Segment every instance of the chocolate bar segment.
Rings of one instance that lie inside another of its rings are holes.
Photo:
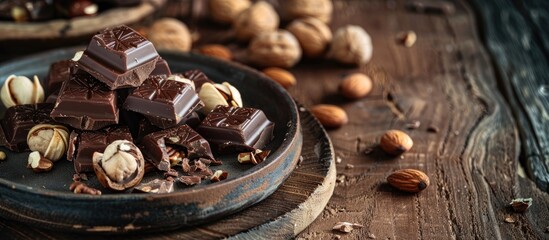
[[[51,64],[48,75],[45,79],[46,90],[46,94],[51,95],[51,94],[59,91],[63,83],[63,82],[67,81],[70,77],[71,68],[74,66],[74,62],[70,60],[62,60]]]
[[[201,135],[209,141],[213,148],[223,152],[232,151],[236,152],[249,151],[262,148],[272,139],[273,133],[274,123],[268,120],[266,116],[261,110],[253,108],[246,108],[223,106],[218,106],[210,112],[198,127],[197,130]]]
[[[78,70],[71,74],[69,81],[64,82],[59,94],[54,108],[50,116],[59,122],[67,124],[75,128],[83,130],[97,130],[110,125],[117,124],[119,115],[117,104],[117,93],[111,90],[105,85],[90,75],[82,71]]]
[[[182,74],[177,74],[175,75],[180,75],[189,80],[193,81],[195,86],[196,92],[199,92],[201,88],[201,86],[205,83],[210,83],[214,84],[214,82],[207,77],[202,71],[195,69],[194,70],[190,70],[185,72]]]
[[[13,151],[21,152],[22,151],[28,150],[27,137],[29,130],[36,125],[44,123],[52,124],[56,122],[50,117],[50,113],[52,110],[54,105],[50,103],[40,103],[38,104],[18,105],[8,108],[3,118],[0,122],[1,129],[0,134],[0,140],[4,146]]]
[[[152,75],[164,75],[169,76],[171,75],[171,71],[167,62],[168,61],[166,61],[160,57],[159,57],[157,61],[154,70],[149,74]]]
[[[151,42],[129,27],[123,25],[118,27],[105,29],[93,37],[84,53],[76,65],[107,85],[112,90],[121,88],[136,87],[140,86],[155,68],[158,57],[156,50]]]

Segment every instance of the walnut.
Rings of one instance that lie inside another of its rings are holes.
[[[322,55],[325,51],[332,39],[332,35],[331,31],[327,25],[321,21],[315,18],[307,18],[303,19],[299,19],[292,22],[286,29],[295,36],[299,42],[305,56],[313,58]]]
[[[55,162],[62,158],[66,151],[68,146],[68,136],[69,138],[68,130],[66,127],[59,125],[39,124],[31,128],[27,136],[27,143],[31,151],[37,151],[43,155],[50,160]]]
[[[233,28],[237,39],[243,41],[247,41],[262,33],[271,32],[276,31],[279,25],[279,18],[273,7],[268,3],[263,1],[259,1],[246,10],[239,14],[233,24]]]
[[[346,64],[354,64],[359,65],[368,63],[372,59],[373,48],[370,36],[368,34],[362,27],[353,25],[348,25],[337,30],[334,36],[331,47],[327,56],[329,57]]]
[[[263,33],[253,39],[248,47],[248,56],[251,63],[263,67],[277,67],[288,68],[293,66],[301,59],[301,49],[297,40],[291,33],[285,30],[279,30],[275,32]]]
[[[135,186],[141,182],[144,174],[144,159],[142,154],[138,147],[130,141],[124,140],[117,140],[108,145],[103,153],[94,152],[93,159],[94,170],[100,183],[105,187],[112,190],[122,191]]]
[[[163,50],[172,50],[186,52],[190,50],[192,45],[192,38],[190,33],[186,25],[182,22],[176,19],[170,18],[164,18],[158,20],[154,22],[152,26],[148,29],[147,34],[148,38],[154,45],[156,49]]]
[[[251,0],[209,0],[209,6],[211,17],[213,20],[220,23],[231,24],[233,23],[239,14],[251,6]]]
[[[333,9],[333,5],[331,0],[286,0],[281,6],[281,14],[285,20],[290,21],[299,18],[309,17],[313,17],[318,19],[325,23],[330,23]]]
[[[8,108],[16,105],[31,104],[35,104],[40,103],[44,101],[44,91],[42,86],[37,76],[34,76],[33,81],[28,78],[24,76],[20,76],[10,75],[5,81],[0,93],[0,98],[5,106]]]

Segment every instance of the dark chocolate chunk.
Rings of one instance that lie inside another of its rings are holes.
[[[45,78],[46,94],[51,94],[59,91],[63,83],[63,82],[67,81],[70,77],[71,69],[74,65],[74,62],[71,60],[62,60],[51,64],[47,77]]]
[[[75,128],[83,130],[97,130],[110,125],[117,124],[119,116],[117,105],[117,93],[108,89],[104,84],[98,81],[90,75],[82,71],[78,70],[71,74],[69,81],[64,82],[61,89],[54,108],[50,116],[59,122],[65,123]]]
[[[188,186],[191,186],[196,185],[201,183],[201,179],[203,179],[199,176],[182,176],[178,178],[179,181],[184,184]]]
[[[182,74],[176,74],[183,76],[183,77],[193,81],[195,86],[196,92],[199,92],[201,88],[204,83],[210,83],[214,84],[214,82],[207,77],[202,71],[195,69],[196,70],[191,70],[187,71]]]
[[[173,182],[173,181],[166,180],[160,179],[155,179],[151,181],[146,183],[142,183],[134,188],[133,192],[142,193],[153,193],[157,194],[170,193],[174,191]]]
[[[156,75],[163,75],[170,76],[171,74],[171,72],[168,64],[167,61],[166,61],[160,57],[156,63],[155,68],[150,74],[151,76]]]
[[[202,107],[203,105],[198,96],[189,84],[171,80],[167,80],[165,75],[159,75],[155,76],[151,76],[139,87],[133,90],[131,94],[127,98],[124,104],[124,108],[133,111],[140,113],[146,116],[152,124],[162,128],[167,128],[175,126],[192,114],[196,110]]]
[[[182,164],[182,169],[184,173],[190,173],[191,170],[190,161],[188,158],[183,158],[182,161],[181,166]]]
[[[260,109],[222,106],[218,106],[207,115],[197,129],[200,134],[209,141],[212,146],[223,152],[229,151],[236,152],[252,151],[255,149],[263,148],[272,138],[274,123],[268,120],[264,113]]]
[[[173,177],[177,178],[179,175],[178,173],[175,169],[171,169],[163,174],[165,175],[163,176],[168,177]]]
[[[195,164],[191,166],[191,174],[194,176],[198,176],[204,179],[208,177],[213,175],[213,173],[211,169],[210,169],[208,165],[204,164],[204,162],[197,160],[195,160],[194,163]]]
[[[13,151],[21,152],[22,151],[28,150],[27,137],[29,130],[37,124],[45,123],[54,124],[54,120],[50,117],[50,113],[52,110],[54,105],[50,103],[42,103],[34,105],[32,104],[26,105],[18,105],[8,108],[3,118],[0,122],[1,129],[0,134],[0,138],[2,145]]]
[[[118,127],[110,127],[97,131],[84,131],[80,132],[74,131],[70,134],[69,141],[69,147],[67,153],[67,159],[74,162],[74,168],[76,173],[87,172],[94,172],[93,168],[92,157],[94,152],[103,152],[109,144],[117,140],[124,140],[133,141],[130,133],[127,127],[123,126]]]
[[[102,31],[94,36],[82,56],[77,62],[77,66],[86,71],[104,83],[112,90],[121,88],[134,87],[140,86],[155,68],[158,55],[152,43],[146,39],[137,32],[127,26],[123,25],[115,28],[109,28]]]

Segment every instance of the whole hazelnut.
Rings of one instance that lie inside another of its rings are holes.
[[[315,18],[306,18],[302,19],[294,20],[286,29],[293,34],[298,40],[303,51],[304,55],[311,58],[321,56],[326,51],[327,47],[332,40],[332,35],[331,31],[327,25],[321,21]]]
[[[330,22],[333,10],[333,5],[331,0],[285,0],[283,4],[281,4],[281,14],[285,20],[293,20],[299,18],[309,17],[313,17],[318,19],[325,23],[329,23]]]
[[[389,154],[394,155],[399,155],[411,149],[413,145],[413,140],[406,133],[399,130],[390,130],[385,132],[381,138],[380,142],[380,146],[382,150]]]
[[[276,67],[289,68],[295,65],[301,59],[301,49],[297,40],[291,33],[285,30],[278,30],[278,31],[260,34],[251,41],[248,47],[248,57],[252,64],[263,67]]]
[[[5,106],[8,108],[16,105],[31,104],[35,104],[40,103],[44,101],[44,91],[42,86],[37,76],[34,76],[33,81],[28,78],[24,76],[20,76],[10,75],[5,81],[0,92],[0,98]]]
[[[238,15],[245,10],[251,6],[251,0],[210,0],[209,5],[211,17],[214,21],[221,23],[228,24],[232,24],[235,20]]]
[[[122,191],[135,186],[140,183],[144,175],[144,168],[145,162],[142,154],[138,147],[132,142],[125,140],[117,140],[108,145],[103,153],[95,152],[92,157],[94,170],[100,183],[106,188],[118,191]]]
[[[186,52],[190,50],[192,45],[192,38],[190,33],[186,25],[182,22],[176,19],[172,18],[164,18],[158,20],[154,22],[152,26],[148,29],[147,34],[148,38],[154,45],[156,49],[163,50],[173,50],[177,51]]]
[[[367,32],[360,26],[349,25],[341,28],[336,31],[327,57],[329,57],[346,64],[354,64],[359,65],[368,63],[372,59],[373,49],[371,39]]]
[[[42,124],[38,124],[29,130],[27,137],[27,143],[31,151],[37,151],[41,153],[45,157],[52,161],[57,161],[62,158],[66,151],[68,146],[68,139],[69,135],[68,130],[66,127],[59,125]]]
[[[268,3],[264,1],[259,1],[238,15],[236,19],[233,24],[233,28],[237,39],[243,41],[247,41],[263,33],[271,32],[275,31],[278,27],[279,23],[279,18],[276,12],[272,6]]]
[[[341,108],[335,105],[325,104],[320,104],[314,106],[310,109],[311,113],[315,116],[324,127],[331,128],[337,128],[343,125],[348,123],[348,117],[345,111]]]
[[[355,74],[348,75],[343,81],[340,86],[340,90],[343,96],[350,99],[359,99],[364,97],[369,94],[372,88],[372,81],[369,77],[364,74],[360,73],[353,73]]]

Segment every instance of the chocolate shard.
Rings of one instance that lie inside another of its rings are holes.
[[[71,70],[74,66],[74,61],[68,60],[64,60],[56,62],[51,64],[47,77],[45,78],[46,94],[50,95],[59,91],[63,83],[69,79]]]
[[[84,130],[97,130],[107,126],[117,124],[119,117],[119,112],[117,106],[117,93],[108,89],[107,86],[100,82],[90,75],[80,70],[71,73],[70,79],[63,84],[53,110],[50,115],[55,120],[66,124],[77,129]]]
[[[29,130],[37,124],[46,123],[52,124],[56,122],[50,117],[50,113],[52,110],[54,105],[50,103],[40,103],[38,104],[18,105],[8,108],[5,113],[4,118],[0,122],[1,129],[0,134],[0,141],[2,145],[13,151],[20,152],[28,150],[27,137]]]
[[[217,149],[222,152],[240,152],[251,151],[262,148],[273,138],[273,133],[274,123],[268,120],[264,113],[260,109],[222,106],[218,106],[210,112],[198,127],[197,130],[203,137],[207,139],[214,149]]]
[[[209,83],[214,84],[214,82],[207,77],[202,71],[195,69],[194,70],[190,70],[185,72],[181,74],[177,74],[177,75],[181,75],[185,78],[190,80],[194,82],[196,92],[199,92],[201,88],[201,86],[205,83]]]
[[[201,183],[201,179],[203,179],[199,176],[182,176],[178,178],[179,181],[184,184],[188,186],[193,186]]]
[[[159,75],[155,76],[151,76],[139,87],[133,90],[131,94],[127,98],[124,104],[124,108],[136,112],[140,113],[146,116],[152,124],[162,128],[166,128],[173,127],[190,117],[194,111],[202,107],[203,105],[199,98],[190,85],[176,81],[168,80],[165,75]]]
[[[204,179],[213,175],[213,173],[209,166],[207,165],[203,162],[199,160],[195,160],[194,163],[195,164],[191,166],[191,175],[196,176],[198,176]]]
[[[171,75],[171,71],[167,62],[167,61],[159,57],[155,65],[155,69],[150,73],[150,76],[159,75],[164,75],[169,76]]]
[[[173,181],[166,180],[160,179],[155,179],[151,181],[146,183],[142,183],[134,188],[132,192],[137,193],[152,193],[159,194],[170,193],[174,191],[173,182]]]
[[[100,32],[93,37],[84,53],[77,63],[78,67],[84,70],[105,84],[112,90],[121,88],[136,87],[140,86],[155,68],[158,57],[158,54],[151,42],[146,39],[137,32],[124,25],[113,28],[108,28]]]

